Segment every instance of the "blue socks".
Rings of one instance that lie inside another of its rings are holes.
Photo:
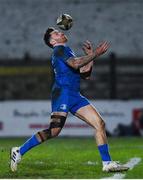
[[[99,145],[98,148],[99,151],[101,156],[102,161],[111,161],[111,159],[108,149],[108,145],[106,144],[102,144],[104,145]]]
[[[20,154],[23,155],[28,151],[35,146],[36,146],[41,143],[37,140],[37,139],[35,135],[34,135],[24,143],[20,148]]]
[[[40,143],[37,139],[35,135],[34,135],[24,143],[20,148],[20,154],[23,155],[32,148],[40,144]],[[110,157],[108,149],[108,145],[106,144],[102,145],[99,145],[98,147],[99,153],[100,151],[101,158],[103,162],[107,161],[107,162],[111,161],[111,157]]]

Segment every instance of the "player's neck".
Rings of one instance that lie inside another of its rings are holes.
[[[67,44],[63,43],[56,43],[58,44],[54,45],[54,47],[59,46],[65,46]]]

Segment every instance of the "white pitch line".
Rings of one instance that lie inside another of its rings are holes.
[[[120,173],[116,173],[113,177],[109,177],[109,179],[123,179],[125,176],[125,174]]]
[[[135,157],[133,158],[132,158],[125,164],[124,165],[129,167],[130,169],[128,170],[132,170],[141,160],[141,158],[139,157]],[[105,179],[123,179],[126,175],[127,174],[119,173],[115,173],[113,176],[109,177],[102,178]]]
[[[141,161],[141,158],[139,157],[133,157],[135,158],[131,158],[130,161],[125,164],[127,166],[130,168],[131,171],[134,167],[135,166]]]

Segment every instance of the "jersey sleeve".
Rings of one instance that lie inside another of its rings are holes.
[[[69,47],[61,46],[62,47],[58,47],[55,53],[56,58],[57,58],[65,62],[67,62],[69,58],[74,57],[75,57],[75,54],[74,53]]]

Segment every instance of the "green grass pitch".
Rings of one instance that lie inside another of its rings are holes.
[[[57,179],[97,179],[114,176],[114,173],[108,173],[102,172],[101,160],[95,142],[94,138],[58,138],[50,140],[42,144],[31,150],[23,156],[22,160],[18,167],[18,171],[16,173],[12,173],[9,168],[9,151],[12,146],[18,146],[22,144],[25,140],[24,138],[0,138],[0,178],[31,178],[38,179],[36,178]],[[143,179],[143,138],[136,138],[138,137],[131,138],[127,137],[125,138],[109,138],[110,150],[111,155],[113,160],[118,160],[123,163],[128,162],[130,158],[137,157],[142,158],[141,162],[132,169],[127,172],[123,172],[126,174],[125,178],[136,179]]]

